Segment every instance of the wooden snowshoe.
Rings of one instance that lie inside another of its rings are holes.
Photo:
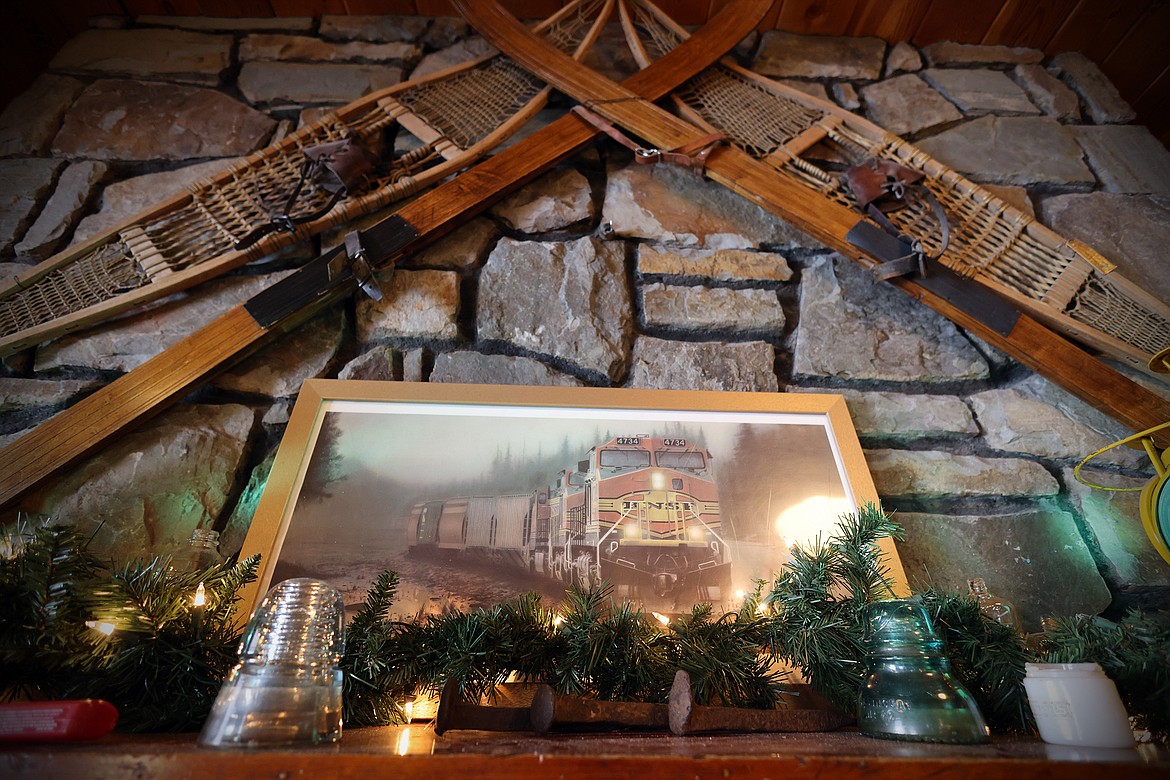
[[[33,267],[0,291],[0,357],[95,323],[146,302],[183,289],[289,245],[410,196],[478,160],[516,132],[546,104],[550,88],[503,55],[486,56],[376,92],[336,110],[181,193],[78,246],[72,247]],[[576,0],[533,29],[559,49],[579,59],[589,49],[611,14],[613,0]],[[413,135],[416,146],[396,157],[377,150],[394,147],[395,136]]]
[[[733,145],[829,199],[865,214],[869,196],[850,188],[845,172],[880,162],[889,167],[916,172],[921,181],[904,182],[907,194],[898,208],[881,207],[877,220],[888,219],[887,229],[920,243],[922,251],[960,276],[973,279],[1055,330],[1139,369],[1148,371],[1153,357],[1170,346],[1170,307],[1115,271],[1113,264],[1085,244],[1064,237],[880,127],[835,105],[763,77],[725,58],[671,94],[681,116],[698,126],[723,133]],[[628,44],[642,67],[666,54],[686,38],[688,33],[648,0],[623,0],[620,7]],[[911,196],[918,187],[925,197]]]

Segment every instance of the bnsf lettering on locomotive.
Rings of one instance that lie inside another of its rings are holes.
[[[622,502],[622,509],[627,510],[636,510],[643,506],[653,509],[666,510],[675,510],[692,511],[694,506],[693,502],[685,501],[659,501],[637,500],[626,500]]]
[[[688,445],[685,439],[667,438],[663,440],[663,446],[671,446],[684,447]]]
[[[617,437],[615,442],[619,445],[633,445],[635,446],[640,444],[640,438],[636,437]]]

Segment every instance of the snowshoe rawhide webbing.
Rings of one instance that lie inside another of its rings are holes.
[[[375,271],[392,268],[399,259],[439,237],[596,139],[595,127],[570,114],[402,206],[393,216],[358,235],[362,258],[349,258],[344,246],[332,250],[101,389],[54,416],[0,451],[0,506],[9,505],[50,476],[158,412],[279,333],[287,331],[356,288],[353,259],[361,259]],[[655,101],[727,52],[753,29],[770,7],[770,0],[733,0],[677,51],[623,82],[630,93]]]
[[[1112,269],[1113,265],[1081,242],[1067,239],[877,125],[840,107],[763,77],[725,59],[672,93],[681,115],[698,125],[722,132],[742,151],[772,166],[824,197],[872,216],[891,232],[922,244],[923,252],[962,277],[973,279],[1056,330],[1139,369],[1148,371],[1152,357],[1170,345],[1170,307]],[[620,6],[627,39],[639,63],[644,66],[685,39],[687,33],[648,0],[624,0]],[[849,175],[876,166],[912,172],[918,179],[904,182],[906,193],[922,192],[926,197],[902,199],[901,207],[872,214],[865,185]]]
[[[1170,403],[1108,366],[1022,311],[1005,335],[981,318],[987,315],[979,307],[969,306],[964,295],[947,298],[910,277],[898,277],[889,281],[1074,394],[1137,431],[1152,427],[1170,418]],[[490,0],[452,0],[457,8],[488,40],[517,61],[602,116],[655,147],[675,150],[708,135],[712,128],[696,126],[661,109],[593,71],[556,52],[528,33],[508,12]],[[736,147],[725,144],[714,149],[706,159],[706,176],[793,224],[828,247],[870,268],[889,258],[876,258],[846,238],[859,220],[859,213],[844,202],[828,197],[810,197],[810,190],[791,175],[760,161]],[[977,284],[954,274],[958,290]],[[818,134],[825,128],[817,127],[811,132]],[[834,116],[825,123],[840,122]]]
[[[49,258],[0,290],[0,355],[6,355],[98,322],[146,302],[176,292],[323,231],[413,195],[478,160],[516,132],[546,105],[550,89],[541,81],[500,54],[480,58],[384,89],[333,111],[275,143],[86,242]],[[576,0],[533,29],[560,51],[579,58],[589,49],[612,12],[612,0]]]

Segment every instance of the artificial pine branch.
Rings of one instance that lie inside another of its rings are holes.
[[[585,589],[574,586],[567,591],[563,603],[562,619],[559,632],[565,644],[564,655],[556,664],[552,684],[558,693],[565,695],[583,696],[594,687],[588,669],[595,668],[600,660],[604,659],[607,649],[602,643],[595,641],[594,629],[608,613],[612,598],[612,586],[606,584]]]
[[[221,564],[200,572],[175,572],[166,559],[135,563],[111,572],[86,551],[86,541],[74,526],[18,526],[6,531],[4,547],[12,553],[0,562],[0,660],[4,673],[6,697],[59,698],[104,698],[120,709],[119,729],[160,731],[198,728],[207,714],[224,676],[235,660],[239,636],[234,626],[236,590],[256,577],[258,556],[238,564]],[[205,582],[209,604],[199,613],[190,601],[200,582]],[[109,638],[91,629],[90,623],[107,623],[115,629]]]
[[[1072,663],[1095,662],[1114,681],[1130,715],[1159,742],[1170,743],[1170,625],[1134,609],[1119,623],[1099,617],[1086,615],[1053,619],[1044,634],[1041,660],[1050,663]]]
[[[690,677],[694,699],[699,704],[715,704],[723,706],[769,709],[779,704],[787,674],[775,669],[771,657],[766,651],[769,635],[769,621],[750,616],[749,608],[727,613],[714,620],[711,605],[694,606],[690,614],[672,622],[671,644],[675,667],[687,671]]]
[[[655,627],[642,609],[626,601],[614,602],[612,585],[604,583],[586,588],[575,585],[567,592],[562,622],[557,632],[564,642],[563,651],[556,661],[552,683],[558,693],[618,700],[663,701],[667,695],[674,672],[668,661],[663,632]]]
[[[0,699],[53,697],[79,677],[90,674],[105,661],[106,648],[99,636],[84,626],[89,614],[89,596],[100,575],[99,563],[85,551],[85,540],[75,527],[56,525],[34,527],[22,520],[6,532],[3,542],[7,554],[0,558],[0,681]]]
[[[842,518],[841,527],[823,543],[796,550],[761,598],[762,582],[737,612],[714,617],[710,605],[699,605],[665,631],[634,604],[614,601],[610,586],[572,587],[566,595],[559,628],[536,595],[466,614],[457,612],[416,623],[393,622],[387,617],[397,591],[397,575],[385,571],[347,630],[345,720],[352,726],[401,722],[401,702],[419,690],[438,691],[449,676],[460,680],[467,697],[484,697],[510,675],[553,683],[559,693],[642,701],[665,701],[675,669],[689,671],[700,702],[756,707],[773,707],[783,682],[770,665],[777,658],[796,664],[815,688],[847,710],[852,710],[862,678],[864,612],[870,602],[893,595],[878,540],[899,530],[889,517],[873,504]],[[194,572],[175,572],[164,558],[111,571],[86,552],[84,539],[71,527],[22,525],[0,537],[0,660],[4,696],[108,698],[121,710],[121,729],[156,731],[197,728],[203,721],[225,675],[236,660],[236,592],[256,576],[259,556]],[[1114,679],[1130,712],[1162,742],[1170,738],[1170,627],[1138,612],[1119,623],[1088,616],[1057,619],[1044,638],[1045,661],[1096,661]],[[919,595],[943,634],[951,662],[995,730],[1016,730],[1027,725],[1021,678],[1028,653],[1013,630],[982,617],[974,600],[926,588]],[[202,612],[193,611],[190,598],[201,581],[209,598]],[[108,640],[85,626],[90,619],[118,626]]]
[[[438,693],[449,677],[458,681],[462,697],[475,700],[492,695],[496,687],[514,674],[531,679],[545,679],[551,674],[552,664],[558,653],[554,650],[553,617],[540,603],[539,595],[527,594],[510,603],[465,613],[456,611],[440,616],[428,616],[425,621],[415,624],[362,621],[349,627],[347,645],[354,648],[344,668],[354,677],[351,690],[358,692],[363,685],[400,702],[418,692]],[[362,723],[387,723],[392,715],[385,707],[357,715]]]
[[[917,594],[944,640],[947,656],[958,678],[971,693],[990,728],[997,732],[1030,733],[1033,726],[1030,709],[1022,682],[1025,674],[1025,664],[1031,660],[1031,654],[1025,646],[1021,635],[1011,627],[999,623],[983,614],[976,600],[968,596],[940,591],[932,586],[926,586]]]
[[[527,593],[512,602],[503,604],[495,614],[496,631],[502,642],[506,642],[510,658],[509,665],[513,673],[524,681],[542,681],[550,679],[554,672],[555,659],[561,654],[563,644],[555,632],[553,612],[544,606],[539,594]]]
[[[830,560],[829,566],[832,576],[847,587],[857,605],[863,610],[870,602],[897,597],[890,581],[886,555],[877,542],[883,538],[901,539],[901,528],[878,504],[866,503],[858,512],[841,515],[836,531],[829,536],[829,547],[835,554]]]
[[[797,547],[792,550],[792,559],[781,568],[764,603],[775,612],[769,627],[768,645],[775,656],[798,667],[812,686],[846,712],[854,711],[863,676],[863,636],[865,610],[870,602],[893,596],[893,588],[878,541],[885,536],[895,536],[900,532],[897,524],[877,504],[867,503],[859,512],[841,515],[838,528],[823,542],[819,541],[810,548]]]
[[[198,573],[171,570],[168,558],[129,564],[112,573],[107,594],[108,608],[96,612],[118,628],[111,640],[112,657],[100,677],[70,690],[70,696],[104,698],[120,709],[119,728],[130,731],[178,731],[198,729],[207,716],[224,678],[235,663],[240,634],[234,623],[236,609],[235,586],[254,580],[258,563],[258,556],[239,563],[218,564]],[[200,610],[192,606],[192,599],[201,581],[208,594],[209,604]]]
[[[387,725],[406,721],[402,705],[408,695],[413,692],[413,685],[394,679],[392,666],[386,662],[388,645],[395,637],[397,624],[388,618],[390,608],[397,593],[398,577],[395,572],[387,570],[381,574],[367,595],[365,604],[352,619],[347,629],[346,650],[339,667],[345,672],[343,692],[343,722],[351,726]]]

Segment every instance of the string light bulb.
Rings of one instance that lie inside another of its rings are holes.
[[[86,626],[107,636],[111,636],[115,629],[115,625],[108,622],[96,620],[89,620],[85,622]]]
[[[206,593],[204,583],[200,582],[197,587],[193,599],[193,606],[197,608],[205,606],[206,600]]]
[[[667,626],[670,624],[670,618],[662,613],[656,612],[651,613],[662,625]]]

